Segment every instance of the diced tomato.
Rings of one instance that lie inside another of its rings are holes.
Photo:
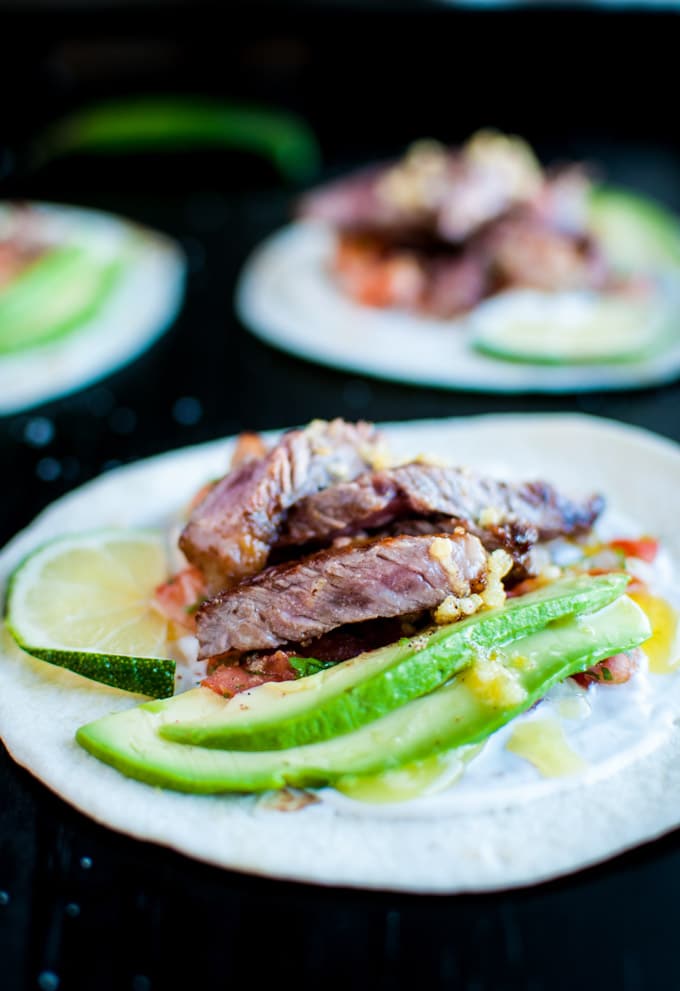
[[[592,683],[608,684],[612,685],[625,683],[629,680],[638,668],[640,659],[640,651],[636,649],[626,653],[619,653],[600,662],[584,672],[573,676],[575,681],[584,687],[588,687]]]
[[[252,432],[243,432],[238,436],[232,457],[230,466],[232,470],[244,464],[261,458],[265,456],[267,452],[267,447],[263,439],[259,434]]]
[[[156,588],[152,602],[155,609],[170,620],[192,632],[195,630],[195,610],[205,596],[206,590],[202,573],[195,566],[190,566],[176,574]]]
[[[659,543],[656,539],[648,537],[634,539],[617,539],[610,541],[610,545],[613,549],[622,551],[626,556],[633,557],[643,560],[650,563],[654,561],[659,551]]]
[[[616,573],[627,574],[630,579],[629,583],[626,587],[625,592],[629,593],[646,591],[647,587],[646,583],[638,577],[629,573],[622,569],[591,568],[586,571],[591,575],[598,575]]]
[[[410,252],[385,253],[381,245],[366,237],[346,235],[339,242],[335,259],[336,272],[346,291],[364,305],[382,308],[396,305],[411,306],[417,302],[422,292],[424,279],[422,270],[416,258]]]
[[[225,663],[218,666],[202,681],[202,685],[225,697],[229,697],[267,682],[279,682],[297,679],[297,674],[289,661],[289,655],[284,651],[278,650],[271,653],[249,658],[243,667],[240,663]]]
[[[251,673],[237,664],[230,665],[223,665],[217,668],[201,682],[202,686],[210,689],[219,695],[229,698],[239,693],[262,684],[268,680],[265,676]]]
[[[508,598],[519,597],[534,591],[544,586],[547,582],[540,577],[529,577],[508,589],[506,594]]]

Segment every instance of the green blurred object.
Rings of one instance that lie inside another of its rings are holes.
[[[319,171],[320,155],[316,139],[306,122],[285,111],[196,98],[174,97],[146,97],[99,104],[76,112],[50,125],[37,140],[37,160],[40,165],[62,156],[82,152],[99,154],[147,152],[157,150],[179,151],[200,148],[224,148],[241,150],[258,154],[271,161],[286,179],[295,181],[309,179]]]
[[[105,262],[92,257],[85,248],[66,246],[51,251],[21,274],[0,295],[0,356],[46,343],[74,330],[95,314],[106,299],[121,273],[122,259]]]

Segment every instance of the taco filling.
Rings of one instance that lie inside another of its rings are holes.
[[[519,138],[482,130],[459,148],[447,148],[433,141],[421,141],[411,146],[400,160],[364,170],[311,192],[300,202],[299,215],[331,226],[337,236],[331,267],[332,278],[344,292],[364,305],[408,310],[448,319],[468,312],[485,299],[507,289],[529,288],[549,293],[587,291],[617,295],[646,295],[653,287],[640,273],[634,276],[620,272],[591,222],[589,207],[594,185],[587,171],[577,164],[544,170],[528,145]]]
[[[95,531],[63,537],[35,551],[14,574],[8,598],[8,628],[26,652],[119,688],[157,696],[156,701],[100,719],[79,729],[76,738],[88,751],[127,774],[153,784],[194,792],[234,792],[331,785],[346,793],[364,792],[376,775],[425,773],[467,753],[542,700],[554,688],[569,684],[580,699],[603,692],[611,697],[641,669],[668,674],[677,617],[646,585],[660,547],[651,536],[604,539],[595,533],[606,503],[598,492],[576,499],[543,480],[501,480],[427,456],[399,460],[391,456],[383,436],[372,424],[337,419],[286,432],[273,446],[253,433],[239,438],[227,475],[202,487],[172,527],[175,573],[158,585],[166,559],[162,539],[151,531]],[[527,744],[521,733],[508,749],[517,754]]]
[[[271,448],[253,434],[243,435],[237,446],[230,471],[195,500],[178,542],[188,565],[155,591],[155,607],[196,637],[199,658],[207,666],[202,685],[227,698],[266,682],[292,680],[425,631],[496,607],[580,570],[590,570],[587,547],[606,502],[599,493],[575,502],[544,481],[509,483],[423,457],[400,464],[391,462],[384,441],[371,425],[337,420],[290,432]],[[635,670],[635,655],[612,666],[612,682],[621,682]],[[581,565],[562,569],[553,560],[555,550],[568,546]],[[612,571],[619,571],[625,556],[612,550]],[[600,664],[588,677],[599,681]]]
[[[79,328],[100,311],[118,282],[125,264],[125,256],[120,244],[97,244],[97,239],[74,234],[33,204],[10,203],[0,205],[0,357],[47,344]]]

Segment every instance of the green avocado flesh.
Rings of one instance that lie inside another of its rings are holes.
[[[656,202],[623,190],[610,187],[600,187],[595,189],[591,197],[589,222],[592,231],[603,244],[610,262],[618,269],[634,273],[657,271],[671,268],[677,270],[680,265],[680,220]]]
[[[404,640],[364,654],[299,681],[266,684],[225,702],[217,716],[197,722],[165,724],[161,735],[176,742],[223,749],[248,750],[282,749],[328,739],[354,730],[437,688],[463,667],[470,664],[478,650],[503,644],[541,628],[559,617],[599,609],[623,593],[629,579],[623,574],[611,574],[595,577],[585,575],[563,579],[527,595],[509,600],[503,608],[482,612],[419,637]]]
[[[94,314],[108,294],[119,274],[122,264],[120,260],[104,262],[97,259],[84,249],[73,246],[53,249],[25,271],[0,294],[0,355],[39,345],[59,337],[80,325]]]
[[[172,742],[159,736],[160,728],[174,721],[212,719],[224,706],[223,700],[206,688],[195,689],[171,700],[151,702],[134,709],[106,717],[79,729],[76,739],[90,753],[127,775],[151,784],[193,793],[254,792],[291,786],[304,787],[328,785],[347,775],[373,774],[483,739],[540,699],[554,683],[589,667],[610,655],[636,647],[650,636],[650,626],[640,607],[624,595],[598,612],[556,620],[547,628],[485,653],[495,666],[502,666],[515,691],[509,704],[507,690],[501,700],[489,690],[480,691],[476,663],[431,694],[410,702],[354,732],[326,741],[280,751],[249,752],[217,750]]]

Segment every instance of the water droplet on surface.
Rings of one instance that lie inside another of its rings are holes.
[[[44,971],[39,974],[37,983],[41,991],[57,991],[60,984],[60,978],[54,973],[50,971]]]
[[[86,870],[91,868],[93,863],[90,857],[85,856],[80,859],[80,865],[82,869]]]
[[[35,470],[39,479],[50,482],[55,480],[61,475],[61,465],[57,459],[50,457],[46,457],[39,460]]]
[[[132,979],[132,991],[150,991],[151,986],[151,982],[149,978],[143,975],[135,975]]]
[[[65,906],[65,914],[71,918],[75,918],[79,916],[80,912],[80,906],[75,903],[70,903]]]
[[[7,891],[0,891],[0,906],[6,906],[10,901],[10,897]]]
[[[28,420],[24,429],[23,437],[26,443],[35,447],[43,447],[48,445],[54,437],[55,429],[53,422],[45,417],[35,417]]]
[[[174,404],[172,410],[173,417],[180,425],[193,425],[199,422],[203,414],[202,406],[199,400],[194,397],[187,396],[179,398]]]

